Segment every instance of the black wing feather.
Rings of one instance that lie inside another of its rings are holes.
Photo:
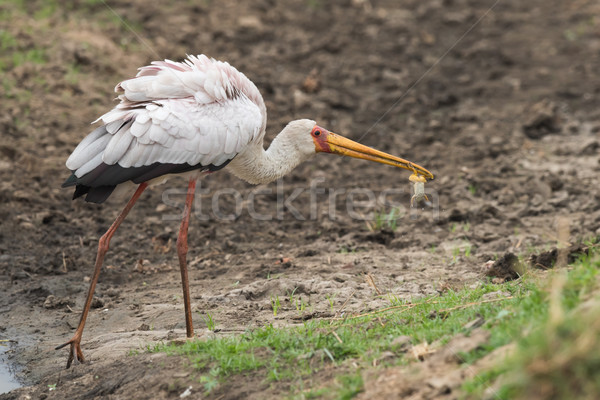
[[[79,178],[73,173],[61,186],[66,187],[76,186],[73,199],[86,195],[85,202],[102,203],[112,194],[117,185],[129,181],[138,184],[169,174],[175,174],[182,173],[194,170],[209,171],[216,171],[225,167],[232,160],[229,160],[221,165],[217,166],[211,164],[206,166],[200,165],[161,163],[157,162],[146,166],[125,168],[117,164],[113,165],[101,164],[93,170]]]

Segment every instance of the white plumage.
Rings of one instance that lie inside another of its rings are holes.
[[[217,167],[232,159],[250,143],[262,141],[266,122],[266,109],[261,95],[253,83],[229,64],[202,56],[191,56],[183,63],[169,61],[153,62],[151,66],[142,67],[135,78],[123,81],[114,88],[119,93],[120,104],[99,118],[105,126],[94,131],[83,140],[68,159],[66,165],[79,179],[102,164],[113,165],[117,164],[124,168],[148,166],[155,163],[168,164],[185,164]]]

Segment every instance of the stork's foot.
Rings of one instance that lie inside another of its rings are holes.
[[[67,342],[55,348],[57,350],[70,345],[69,357],[67,362],[66,369],[69,369],[74,360],[76,364],[86,362],[84,357],[80,345],[81,335],[76,335]]]
[[[170,345],[181,346],[189,342],[197,339],[197,337],[195,335],[191,337],[179,337],[172,339],[167,343]]]

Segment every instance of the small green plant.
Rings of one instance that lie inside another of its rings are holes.
[[[298,299],[295,300],[295,306],[297,311],[301,314],[306,310],[307,306],[307,305],[301,297],[298,301]]]
[[[594,17],[588,19],[581,22],[576,26],[571,29],[567,29],[563,31],[563,35],[566,40],[571,41],[576,41],[578,40],[587,34],[592,30],[593,30],[596,25],[596,21]]]
[[[294,295],[298,287],[295,287],[293,291],[291,293],[289,297],[289,302],[294,305],[298,313],[301,314],[305,311],[307,305],[302,298],[302,297]]]
[[[15,80],[5,76],[3,77],[2,78],[2,88],[4,92],[5,97],[10,98],[14,96],[14,91],[16,83],[16,81]]]
[[[305,303],[304,299],[300,297],[299,299],[296,299],[295,304],[296,310],[301,314],[305,311],[308,305],[308,303]]]
[[[474,184],[469,184],[468,187],[468,191],[469,191],[471,195],[475,195],[477,191],[477,186]]]
[[[67,68],[67,72],[65,75],[65,79],[68,83],[73,85],[77,83],[79,80],[80,67],[76,64],[70,64]]]
[[[391,306],[397,306],[405,303],[404,302],[404,301],[396,295],[391,293],[388,293],[387,296]]]
[[[204,386],[204,387],[206,394],[209,394],[212,390],[218,386],[219,382],[217,378],[211,374],[212,375],[204,375],[200,377],[200,381]]]
[[[464,253],[464,257],[467,258],[471,257],[472,253],[472,247],[470,243],[465,243],[467,244],[456,244],[452,249],[452,259],[449,264],[454,265],[458,260],[462,253],[463,255]]]
[[[19,66],[29,62],[36,64],[42,64],[46,63],[46,55],[44,50],[39,48],[35,48],[24,52],[17,51],[13,53],[12,60],[13,66]]]
[[[591,236],[584,240],[584,244],[589,247],[593,247],[597,245],[599,241],[599,237],[594,235],[595,236]]]
[[[290,294],[289,295],[289,300],[290,304],[294,304],[294,299],[295,301],[294,295],[296,291],[298,288],[299,287],[294,287],[294,288]]]
[[[457,246],[452,249],[452,260],[450,263],[451,266],[457,262],[461,252],[460,247]]]
[[[462,223],[453,223],[450,225],[449,232],[452,233],[456,233],[459,229],[460,228],[465,233],[470,231],[470,224],[469,222],[466,222]]]
[[[339,252],[341,254],[345,254],[356,253],[356,248],[349,247],[344,245],[340,247]]]
[[[140,354],[139,350],[137,349],[132,349],[128,351],[128,356],[136,356]]]
[[[53,15],[56,10],[57,6],[57,3],[52,1],[45,1],[43,6],[37,9],[37,10],[34,14],[34,19],[38,20],[42,20],[47,19],[52,15]]]
[[[16,38],[9,32],[5,30],[0,30],[0,50],[5,51],[16,47],[17,45]]]
[[[203,315],[202,318],[206,325],[208,330],[213,331],[213,333],[216,329],[216,322],[215,322],[211,313],[207,312],[206,315]]]
[[[278,295],[274,296],[276,297],[271,296],[271,303],[273,312],[273,316],[276,317],[278,314],[278,310],[280,309],[281,305]]]
[[[363,390],[364,385],[362,376],[359,372],[351,375],[344,375],[338,376],[336,380],[340,386],[340,389],[338,397],[340,399],[352,399]]]
[[[326,299],[328,300],[330,306],[330,310],[333,314],[334,311],[335,297],[336,299],[337,293],[332,294],[334,295],[326,295]]]
[[[377,212],[374,217],[374,221],[368,224],[370,230],[373,231],[384,229],[389,229],[393,231],[397,230],[397,222],[401,217],[401,211],[398,207],[393,207],[388,214],[383,211]]]

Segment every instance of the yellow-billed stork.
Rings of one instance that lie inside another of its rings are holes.
[[[177,241],[177,250],[182,280],[187,336],[193,338],[193,330],[186,260],[188,223],[197,179],[203,174],[225,168],[238,177],[252,184],[267,183],[285,175],[302,162],[320,152],[336,154],[369,160],[411,170],[420,183],[433,178],[431,172],[416,164],[360,144],[324,129],[311,120],[303,119],[290,122],[275,138],[266,151],[263,146],[267,117],[265,104],[257,87],[243,74],[227,63],[201,56],[189,56],[184,62],[156,61],[139,69],[136,77],[120,83],[115,87],[120,103],[99,118],[103,124],[82,140],[67,160],[66,166],[73,172],[62,187],[76,186],[73,198],[84,196],[87,202],[102,203],[112,194],[116,187],[132,183],[138,185],[131,199],[105,234],[100,238],[93,276],[78,327],[73,337],[56,349],[70,345],[67,369],[74,360],[83,362],[84,358],[80,345],[83,331],[95,288],[109,243],[116,230],[147,186],[164,180],[170,174],[187,174],[189,181],[182,221]]]

